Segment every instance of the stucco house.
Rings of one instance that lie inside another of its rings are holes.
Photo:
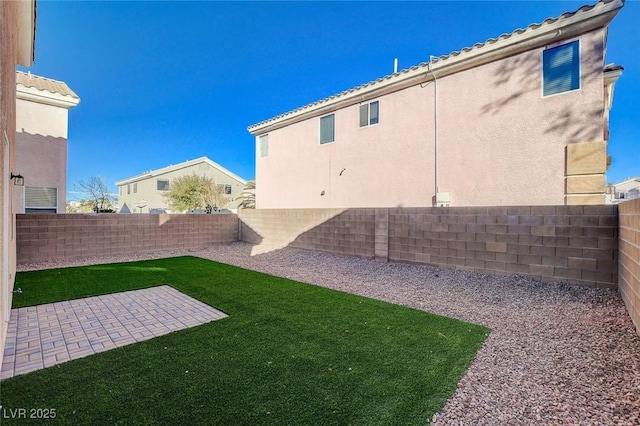
[[[24,185],[16,195],[16,213],[64,213],[66,204],[67,166],[68,110],[78,105],[80,98],[70,89],[66,83],[18,71],[16,75],[16,149],[17,155],[16,168],[24,179]]]
[[[279,115],[248,127],[256,142],[256,208],[290,208],[439,206],[605,204],[605,172],[609,163],[607,154],[608,120],[615,82],[623,68],[614,65],[604,66],[608,26],[624,4],[623,0],[602,0],[596,3],[450,53]]]
[[[246,183],[244,179],[206,157],[201,157],[196,159],[154,170],[116,182],[118,189],[120,212],[145,213],[151,213],[163,211],[170,208],[163,195],[168,191],[172,180],[179,177],[193,174],[210,178],[219,186],[222,192],[229,201],[226,205],[216,207],[232,210],[237,209],[240,200],[238,199]]]
[[[16,164],[16,65],[28,67],[32,65],[34,60],[35,27],[36,19],[36,5],[34,0],[27,0],[18,2],[0,1],[0,142],[2,146],[0,150],[0,305],[0,349],[4,347],[9,319],[15,278],[16,264],[15,215],[17,203],[13,199],[19,187],[18,182]],[[4,350],[0,350],[0,363],[1,365]]]

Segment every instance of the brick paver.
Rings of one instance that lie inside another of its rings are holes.
[[[172,332],[224,318],[226,314],[190,297],[167,285],[150,288],[23,308],[12,309],[9,323],[0,379],[5,379],[118,347],[146,340]]]

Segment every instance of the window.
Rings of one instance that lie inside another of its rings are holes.
[[[331,114],[320,118],[320,144],[328,143],[335,141],[335,114]]]
[[[133,186],[133,192],[134,194],[137,193],[137,183],[134,183]]]
[[[33,187],[25,187],[25,213],[57,213],[57,188]]]
[[[167,180],[157,180],[157,190],[160,191],[168,191],[169,189],[169,181]]]
[[[269,148],[268,142],[269,142],[268,138],[268,134],[266,135],[262,135],[257,138],[258,142],[258,152],[259,157],[267,157],[268,155],[268,146]]]
[[[365,104],[361,104],[359,108],[359,116],[360,118],[359,123],[360,127],[364,127],[375,124],[379,124],[379,101],[375,101]]]
[[[580,88],[580,66],[579,43],[576,39],[576,41],[552,48],[544,50],[542,63],[543,71],[543,96],[546,96],[576,90]]]
[[[130,194],[131,192],[131,185],[129,184],[127,184],[127,194]]]
[[[231,185],[225,184],[218,184],[218,188],[219,188],[221,193],[225,195],[231,195],[232,191],[232,189]]]

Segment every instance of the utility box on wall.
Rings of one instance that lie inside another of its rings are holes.
[[[450,204],[451,200],[451,196],[450,192],[438,192],[436,195],[436,207],[448,207]]]

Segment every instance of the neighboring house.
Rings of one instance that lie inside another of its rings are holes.
[[[34,0],[19,1],[0,1],[0,176],[0,326],[0,364],[1,366],[10,313],[16,268],[16,254],[15,221],[16,204],[14,196],[20,187],[14,184],[18,179],[11,176],[18,173],[16,166],[16,65],[28,67],[32,65],[34,58],[36,7]]]
[[[24,186],[18,195],[16,208],[18,213],[66,213],[67,164],[68,110],[78,105],[80,99],[64,82],[53,80],[28,73],[16,72],[16,138],[17,160],[16,169],[24,178]]]
[[[157,213],[170,209],[164,195],[168,191],[172,180],[179,177],[194,174],[210,178],[220,187],[223,194],[228,198],[229,202],[224,206],[216,206],[220,208],[233,210],[237,208],[239,202],[238,197],[242,192],[246,181],[205,156],[186,162],[147,172],[137,176],[116,182],[118,188],[120,212],[147,213]]]
[[[256,137],[256,208],[292,208],[426,206],[438,205],[471,206],[605,204],[605,173],[607,166],[608,117],[615,82],[622,72],[622,67],[604,66],[608,25],[624,5],[623,0],[603,0],[594,5],[488,40],[348,90],[250,126],[247,130]]]
[[[607,187],[607,204],[615,204],[640,197],[640,177],[636,177],[634,178],[630,178],[616,184],[612,184]]]

